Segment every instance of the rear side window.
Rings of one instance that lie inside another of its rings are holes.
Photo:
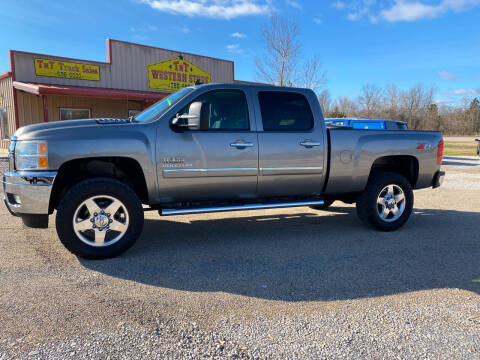
[[[314,124],[313,117],[310,107],[307,100],[302,94],[291,92],[263,91],[258,94],[264,131],[303,131],[312,129]]]

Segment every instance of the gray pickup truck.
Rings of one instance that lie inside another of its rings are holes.
[[[383,231],[395,230],[406,222],[412,211],[414,197],[412,189],[439,187],[445,174],[440,171],[443,148],[442,133],[430,131],[356,130],[349,128],[326,128],[318,100],[312,90],[267,86],[228,84],[207,84],[182,89],[150,107],[135,117],[127,119],[88,119],[37,124],[20,128],[11,140],[9,172],[3,175],[3,188],[5,204],[11,213],[22,218],[25,226],[48,227],[48,216],[56,210],[56,229],[61,242],[74,254],[87,258],[103,258],[115,256],[130,248],[142,233],[145,210],[157,210],[161,216],[211,212],[305,206],[324,210],[336,200],[356,204],[358,216],[364,222]]]

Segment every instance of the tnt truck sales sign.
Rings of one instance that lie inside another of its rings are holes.
[[[173,92],[185,87],[190,86],[195,84],[197,80],[203,83],[211,83],[211,74],[207,72],[180,56],[179,57],[148,65],[147,64],[148,87],[152,90],[159,90]]]
[[[37,58],[34,60],[35,66],[35,71],[36,75],[71,79],[75,79],[99,81],[100,79],[100,71],[99,66],[86,64],[77,63],[55,60]]]

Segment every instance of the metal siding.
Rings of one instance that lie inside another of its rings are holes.
[[[63,108],[90,109],[91,117],[106,118],[125,118],[128,114],[128,110],[132,109],[141,110],[141,103],[136,101],[119,100],[111,99],[83,98],[85,97],[51,96],[47,96],[48,102],[48,115],[49,121],[60,121],[60,109]]]
[[[13,77],[9,76],[0,80],[0,95],[2,98],[2,105],[0,105],[0,108],[6,108],[7,112],[7,119],[8,135],[11,136],[15,133],[15,115],[13,93],[12,82],[12,78]],[[2,141],[1,148],[8,148],[8,141]]]
[[[212,82],[233,82],[233,62],[177,52],[116,41],[112,41],[112,64],[75,60],[63,59],[65,61],[97,65],[100,69],[100,81],[57,78],[35,75],[34,58],[45,58],[55,60],[63,60],[62,58],[37,54],[30,54],[19,52],[14,52],[15,71],[16,81],[49,84],[54,84],[122,89],[146,91],[152,91],[148,88],[147,75],[147,65],[176,57],[181,54],[187,59],[212,75]]]
[[[42,100],[40,96],[33,95],[22,91],[17,91],[17,99],[19,122],[20,127],[32,124],[37,123],[43,122],[43,104]]]

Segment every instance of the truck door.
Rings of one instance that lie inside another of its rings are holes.
[[[300,195],[312,196],[321,193],[324,180],[325,151],[326,147],[325,132],[320,108],[313,92],[303,92],[282,90],[283,91],[257,91],[257,111],[261,116],[258,135],[259,143],[259,167],[258,196],[262,197]]]
[[[165,202],[180,201],[251,198],[255,197],[257,185],[258,163],[258,145],[253,108],[249,107],[247,100],[248,94],[239,89],[219,89],[205,92],[191,102],[201,101],[208,104],[209,110],[209,128],[205,131],[198,131],[186,130],[182,132],[176,132],[167,127],[163,127],[157,138],[157,168],[159,183],[160,200]],[[187,113],[190,103],[179,114]]]

